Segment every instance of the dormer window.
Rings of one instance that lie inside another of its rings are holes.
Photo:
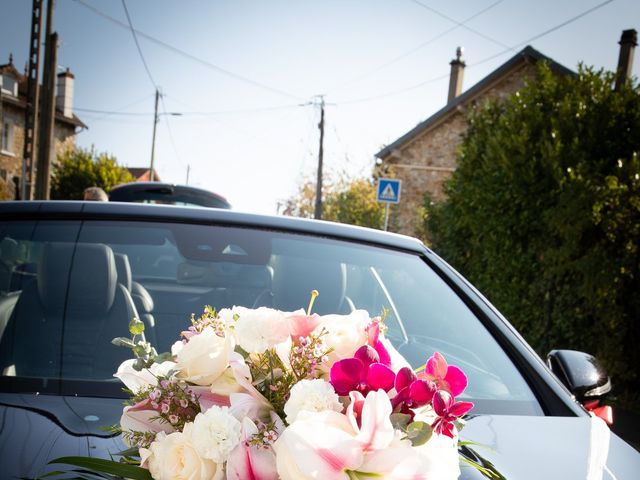
[[[16,97],[18,96],[18,83],[17,79],[10,75],[5,74],[0,76],[1,80],[1,87],[2,93]]]

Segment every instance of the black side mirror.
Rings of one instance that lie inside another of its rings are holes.
[[[611,390],[611,384],[610,379],[605,370],[595,357],[582,352],[570,350],[552,350],[547,357],[547,362],[549,367],[552,371],[577,399],[581,403],[600,400],[603,397]]]

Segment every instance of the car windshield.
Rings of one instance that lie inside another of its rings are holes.
[[[111,375],[132,352],[109,343],[113,337],[128,335],[128,322],[134,315],[145,322],[147,338],[161,351],[167,351],[189,324],[192,313],[200,314],[206,304],[218,309],[235,306],[255,307],[266,306],[290,312],[307,306],[312,288],[321,292],[313,308],[317,314],[348,313],[361,308],[373,316],[386,314],[387,337],[414,368],[420,367],[436,350],[467,373],[470,382],[464,397],[477,403],[476,412],[534,414],[543,413],[525,380],[489,332],[450,287],[430,268],[421,255],[356,243],[313,236],[258,229],[203,225],[109,221],[14,221],[0,225],[0,373],[0,387],[5,391],[33,391],[87,395],[116,395],[121,386]]]

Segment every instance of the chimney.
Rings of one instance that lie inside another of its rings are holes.
[[[71,118],[73,117],[73,113],[72,109],[73,105],[74,81],[74,76],[67,67],[66,72],[59,73],[57,76],[56,108],[62,112],[65,117]]]
[[[637,32],[635,29],[623,30],[619,43],[620,47],[619,58],[616,76],[615,90],[618,91],[622,86],[628,82],[631,77],[635,47],[637,46]]]
[[[464,69],[466,65],[462,57],[463,51],[463,47],[458,47],[456,51],[456,59],[450,61],[451,69],[448,98],[448,103],[450,102],[460,94],[462,90]]]

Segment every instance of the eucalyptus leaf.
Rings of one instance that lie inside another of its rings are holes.
[[[139,335],[143,333],[145,329],[145,327],[144,323],[140,320],[135,317],[130,321],[129,326],[129,330],[132,335]]]
[[[134,342],[130,339],[125,337],[117,337],[113,339],[112,339],[111,343],[116,346],[130,348],[134,348],[135,346]]]
[[[389,416],[394,429],[405,431],[407,426],[411,420],[411,416],[407,414],[399,413],[393,413]]]
[[[420,421],[415,421],[408,425],[406,432],[407,436],[411,442],[413,446],[419,446],[424,444],[431,438],[432,434],[432,430],[431,426],[424,422]]]

